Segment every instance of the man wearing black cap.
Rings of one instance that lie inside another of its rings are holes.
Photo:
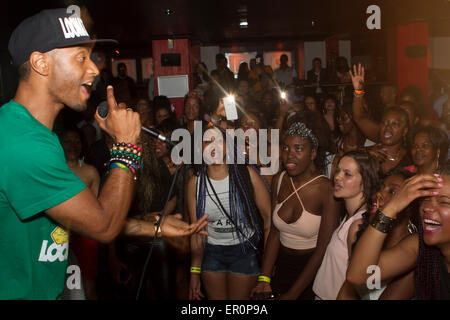
[[[86,108],[92,84],[99,71],[90,58],[91,48],[96,41],[90,38],[80,18],[68,15],[65,8],[43,11],[23,21],[15,30],[10,38],[9,49],[14,63],[19,69],[19,84],[15,97],[0,108],[0,208],[0,299],[58,299],[63,289],[68,253],[68,229],[72,229],[98,241],[109,242],[121,231],[132,197],[134,183],[132,166],[121,165],[111,166],[109,176],[99,196],[98,200],[85,185],[66,165],[63,151],[57,137],[52,131],[55,119],[64,105],[80,112]],[[97,122],[116,142],[130,144],[134,149],[142,127],[138,114],[116,104],[112,87],[108,87],[107,98],[110,112],[105,120],[96,115]]]

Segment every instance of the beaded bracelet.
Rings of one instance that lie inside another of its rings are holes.
[[[137,168],[139,168],[141,159],[141,147],[137,146],[138,145],[133,145],[130,143],[127,144],[122,142],[123,143],[113,143],[113,146],[110,151],[111,158],[119,159],[129,161],[133,163]]]
[[[191,267],[190,270],[191,273],[196,273],[200,274],[201,272],[201,268],[197,267]]]
[[[258,282],[266,282],[270,284],[271,280],[271,278],[266,276],[258,276]]]

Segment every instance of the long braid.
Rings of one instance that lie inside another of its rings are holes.
[[[440,295],[440,278],[441,260],[442,258],[439,249],[434,246],[429,246],[424,243],[423,234],[423,224],[419,222],[419,254],[415,274],[415,286],[417,299],[422,300],[430,300],[439,299]]]
[[[250,229],[255,230],[258,241],[261,237],[261,228],[258,219],[257,211],[253,197],[253,187],[250,180],[248,170],[246,165],[237,165],[237,152],[233,148],[234,152],[227,153],[228,160],[232,160],[231,164],[228,165],[229,182],[229,193],[230,215],[237,227],[246,235]],[[196,214],[198,219],[205,214],[206,198],[206,190],[207,166],[204,162],[201,166],[197,166],[196,171],[198,175],[199,187],[198,185],[197,207]],[[237,236],[242,246],[245,251],[244,243],[247,239],[236,229]],[[225,131],[218,128],[224,136]],[[228,158],[232,156],[233,159]]]
[[[415,272],[415,279],[416,297],[421,300],[438,299],[440,298],[441,266],[443,257],[439,249],[435,246],[428,246],[424,241],[423,233],[424,233],[422,220],[418,225],[419,232],[419,254]],[[438,169],[438,173],[442,176],[450,176],[450,161],[448,161]]]

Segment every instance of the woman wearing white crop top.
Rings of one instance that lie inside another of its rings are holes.
[[[323,138],[320,134],[321,119],[314,112],[295,116],[282,140],[281,147],[281,160],[286,170],[275,176],[272,186],[272,203],[273,221],[266,248],[260,277],[257,285],[252,292],[252,297],[259,300],[272,292],[275,296],[280,295],[278,299],[301,300],[311,300],[315,298],[312,289],[312,283],[319,267],[331,236],[338,224],[340,211],[339,205],[332,195],[332,185],[328,179],[321,174],[326,166],[326,153],[322,146]]]
[[[343,198],[347,214],[333,234],[318,272],[313,285],[313,289],[317,299],[326,300],[334,300],[337,298],[339,291],[344,283],[350,255],[353,244],[356,240],[357,233],[363,221],[363,215],[368,215],[370,211],[372,196],[375,194],[380,183],[379,168],[378,162],[370,157],[368,153],[364,151],[352,151],[343,155],[338,164],[334,178],[334,196],[337,198]]]
[[[212,140],[203,142],[203,153],[206,163],[195,167],[197,173],[188,182],[185,195],[191,223],[201,218],[204,214],[208,214],[208,236],[205,241],[201,236],[191,236],[191,274],[189,299],[198,300],[204,297],[200,289],[202,284],[208,300],[244,300],[249,298],[250,290],[254,287],[259,271],[257,249],[267,238],[270,227],[270,195],[261,177],[256,170],[249,166],[236,164],[236,159],[229,159],[231,154],[237,155],[236,148],[233,153],[226,149],[231,146],[224,130],[210,124],[205,132],[204,140]]]

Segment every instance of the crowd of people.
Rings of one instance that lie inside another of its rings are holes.
[[[264,143],[279,143],[279,172],[262,176],[260,169],[264,167],[258,156],[255,164],[237,164],[229,157],[238,152],[219,154],[218,158],[230,160],[218,163],[188,164],[175,165],[171,156],[172,146],[141,132],[140,139],[144,152],[135,196],[123,232],[111,244],[99,247],[82,237],[73,237],[74,248],[71,252],[81,264],[86,298],[134,298],[143,272],[145,278],[141,299],[327,299],[384,299],[449,298],[450,255],[448,250],[450,235],[447,225],[448,197],[450,107],[447,101],[436,107],[431,99],[427,104],[419,88],[410,85],[400,92],[394,84],[372,86],[365,81],[365,71],[362,65],[349,68],[344,57],[339,58],[334,70],[321,68],[321,59],[315,58],[306,80],[299,80],[295,69],[289,65],[287,55],[281,55],[279,68],[275,70],[264,64],[263,55],[242,63],[236,76],[228,69],[225,55],[217,54],[217,68],[209,73],[202,62],[193,70],[194,88],[185,98],[182,115],[178,120],[170,100],[164,96],[134,98],[128,105],[139,113],[142,124],[167,137],[176,129],[183,128],[194,134],[196,120],[202,122],[202,135],[214,130],[212,141],[203,143],[201,153],[211,144],[227,149],[227,129],[280,130],[279,140]],[[96,129],[92,111],[102,98],[94,91],[84,120],[72,128],[64,118],[62,141],[69,167],[97,192],[108,173],[108,161],[112,138]],[[179,215],[192,224],[208,213],[208,237],[198,233],[188,237],[152,239],[134,225],[154,219],[165,207],[164,215]],[[366,268],[372,264],[381,268],[380,286],[373,290],[366,285]],[[234,94],[239,116],[237,120],[228,120],[223,99],[230,94]],[[154,252],[150,268],[143,270],[150,246]],[[248,157],[250,148],[259,146],[248,139],[243,153]],[[129,98],[136,95],[122,86],[120,95]],[[424,266],[424,251],[433,259],[430,266]],[[122,81],[130,82],[119,64]],[[434,280],[432,284],[423,283],[428,276]],[[169,196],[170,186],[176,177],[175,186]]]
[[[20,75],[16,96],[0,108],[0,140],[2,179],[0,186],[0,229],[5,240],[1,242],[0,299],[136,299],[223,300],[450,299],[450,167],[449,157],[450,108],[446,87],[425,99],[420,89],[412,85],[399,90],[393,83],[372,87],[362,64],[349,68],[343,56],[324,69],[317,57],[305,80],[300,81],[286,54],[280,57],[280,67],[275,70],[265,64],[262,53],[240,67],[236,76],[228,69],[225,55],[216,55],[217,68],[209,73],[201,62],[193,69],[193,90],[185,96],[182,116],[177,118],[169,98],[150,94],[140,97],[124,65],[119,63],[117,79],[107,69],[100,71],[91,59],[92,41],[78,18],[69,16],[65,9],[44,10],[20,24],[11,36],[9,50]],[[168,138],[179,128],[192,135],[188,160],[179,164],[172,156],[175,147],[140,130],[143,125]],[[242,129],[241,133],[268,132],[265,140],[261,134],[252,139],[249,134],[241,145],[235,143],[237,131],[226,129]],[[224,99],[233,94],[238,117],[230,120]],[[64,21],[80,27],[74,37],[65,37]],[[81,270],[82,285],[72,283],[74,264]],[[253,150],[269,150],[270,162]],[[201,144],[193,142],[200,129]],[[67,288],[61,296],[63,282]]]

